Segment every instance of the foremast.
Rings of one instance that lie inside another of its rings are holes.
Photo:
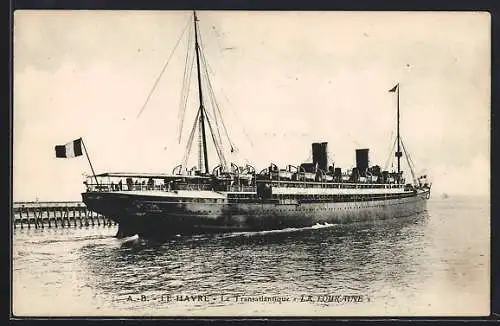
[[[201,149],[199,154],[200,156],[199,163],[200,161],[200,170],[204,169],[206,174],[209,174],[209,167],[208,158],[206,137],[205,122],[205,116],[206,114],[204,106],[201,76],[200,59],[199,51],[198,32],[198,21],[196,11],[193,11],[193,19],[195,35],[195,51],[196,57],[197,77],[198,83],[199,105],[199,112],[198,112],[200,128],[201,136]],[[201,163],[205,164],[202,168]]]
[[[401,149],[400,128],[400,120],[399,99],[399,89],[400,87],[398,82],[393,88],[389,90],[389,92],[396,93],[396,97],[397,119],[397,124],[396,128],[397,132],[396,140],[396,144],[397,150],[396,148],[395,156],[397,159],[397,180],[398,184],[402,179],[401,166],[401,162],[402,153]]]
[[[400,162],[402,154],[400,146],[401,141],[400,140],[400,121],[399,100],[399,88],[400,90],[399,83],[396,85],[397,101],[397,150],[395,154],[395,155],[397,159],[397,169],[399,179],[401,175],[401,169]]]
[[[391,92],[396,93],[397,122],[397,135],[396,139],[397,147],[395,154],[395,156],[397,159],[397,175],[398,179],[397,182],[400,183],[402,179],[401,162],[401,158],[404,152],[413,180],[414,184],[418,184],[418,180],[422,178],[417,179],[415,175],[415,169],[414,164],[406,148],[404,143],[401,138],[400,133],[400,85],[398,82],[393,88],[388,91]]]

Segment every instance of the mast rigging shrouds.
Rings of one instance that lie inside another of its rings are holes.
[[[203,96],[201,80],[200,57],[199,53],[198,32],[198,28],[197,23],[198,19],[195,11],[193,11],[193,17],[195,33],[195,45],[197,69],[198,88],[199,94],[199,107],[200,117],[199,117],[202,141],[203,155],[205,173],[209,175],[209,169],[207,149],[206,138],[205,126],[204,121],[205,111],[203,101]],[[199,168],[202,169],[201,165]]]
[[[196,134],[198,141],[198,168],[205,173],[209,173],[207,138],[207,132],[211,133],[211,138],[214,144],[216,153],[224,170],[228,171],[228,162],[224,154],[224,143],[221,130],[222,128],[233,153],[235,147],[230,137],[223,119],[220,105],[217,100],[210,78],[209,69],[210,68],[204,53],[203,54],[204,46],[198,26],[198,19],[195,11],[193,14],[193,25],[187,24],[193,27],[189,29],[187,51],[185,55],[185,63],[178,116],[178,140],[180,144],[184,127],[184,123],[190,90],[189,86],[191,81],[193,67],[196,65],[196,70],[198,86],[198,95],[199,105],[194,123],[188,137],[185,151],[181,166],[181,173],[187,172],[187,162],[192,149],[194,139]],[[194,44],[194,51],[189,44]],[[207,93],[209,100],[205,103]],[[206,129],[206,124],[208,124],[208,132]],[[185,28],[184,30],[181,36],[185,34]],[[212,108],[207,109],[206,105]]]
[[[189,24],[190,28],[189,29],[187,44],[187,48],[185,62],[182,87],[181,90],[181,98],[179,103],[178,122],[179,120],[178,131],[178,143],[181,143],[182,134],[187,104],[189,96],[190,87],[189,86],[191,81],[193,66],[194,68],[194,54],[191,50],[191,46],[193,37],[193,29],[191,24]]]
[[[386,161],[384,166],[384,170],[387,170],[392,157],[392,153],[394,150],[396,146],[396,142],[397,140],[396,137],[392,143],[391,147],[389,151],[388,157]],[[392,137],[391,138],[392,140]]]
[[[181,40],[188,26],[190,25],[188,20],[188,23],[184,28],[171,53],[165,63],[160,73],[154,83],[152,88],[149,93],[141,109],[136,118],[139,118],[145,109],[150,99],[158,84],[168,65],[171,59]]]
[[[193,124],[188,140],[186,147],[186,149],[182,162],[181,168],[181,172],[184,173],[185,170],[186,172],[187,165],[187,161],[189,157],[192,148],[192,144],[194,139],[195,132],[199,119],[199,117],[200,111],[198,111],[195,119],[194,120]]]
[[[401,150],[401,146],[404,152],[406,160],[412,176],[413,182],[416,184],[417,181],[415,175],[415,165],[401,138],[400,133],[400,112],[399,108],[400,90],[400,84],[398,83],[388,92],[396,92],[397,98],[397,135],[396,140],[397,146],[397,150],[395,153],[396,159],[397,157],[397,162],[398,178],[402,177],[401,176],[401,169],[400,162],[402,154]]]
[[[204,51],[203,41],[199,32],[196,14],[194,14],[195,22],[194,28],[195,32],[195,47],[198,83],[198,89],[200,105],[197,116],[198,122],[193,128],[198,128],[199,151],[198,164],[201,169],[205,168],[205,173],[207,173],[208,166],[206,132],[210,133],[211,138],[214,144],[215,150],[220,162],[222,168],[228,172],[228,162],[224,154],[224,143],[220,128],[220,123],[233,153],[235,147],[229,136],[222,114],[219,103],[216,98],[210,78],[209,67]],[[179,116],[183,116],[185,112],[179,112]],[[206,93],[210,99],[206,102]],[[189,71],[186,77],[189,81]],[[206,131],[206,124],[208,124],[208,131]],[[211,108],[207,110],[207,104]],[[192,146],[188,143],[188,147]],[[188,52],[187,57],[190,57]]]
[[[412,159],[411,158],[409,153],[405,146],[405,145],[402,139],[401,138],[401,143],[404,151],[407,162],[410,169],[410,170],[414,184],[417,184],[417,178],[416,180],[414,169],[415,171],[415,165]]]
[[[222,145],[222,137],[220,134],[220,129],[218,124],[218,120],[220,119],[224,132],[233,153],[235,146],[230,137],[225,123],[222,117],[222,113],[220,108],[221,106],[217,100],[213,88],[212,84],[209,77],[208,67],[208,63],[205,56],[203,52],[201,52],[201,57],[203,62],[205,66],[205,71],[208,88],[213,112],[214,118],[216,124],[217,132]],[[201,45],[203,49],[203,44],[201,41]]]

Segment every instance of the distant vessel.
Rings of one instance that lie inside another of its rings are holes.
[[[94,175],[86,181],[86,191],[82,193],[83,200],[89,209],[106,216],[120,224],[117,236],[122,237],[137,234],[144,237],[162,238],[170,235],[215,232],[249,231],[279,229],[294,227],[308,227],[320,224],[382,219],[408,216],[425,210],[431,187],[424,176],[416,179],[399,132],[399,84],[389,91],[397,93],[397,138],[394,142],[397,171],[382,170],[379,165],[369,166],[369,149],[356,149],[356,166],[347,171],[328,163],[326,142],[312,143],[312,162],[280,168],[272,163],[258,173],[252,165],[239,166],[226,160],[220,134],[220,125],[226,128],[213,105],[214,97],[199,39],[198,20],[194,12],[194,50],[196,61],[199,105],[196,117],[188,140],[186,153],[181,164],[175,167],[171,174],[125,173],[105,173]],[[198,166],[188,169],[187,161],[195,134],[198,134],[199,146]],[[207,124],[219,161],[210,172],[207,150]],[[400,164],[403,155],[402,146],[412,173],[413,183],[405,183]],[[211,102],[214,113],[208,115],[204,94],[207,88]],[[202,63],[205,73],[206,86],[202,87]]]
[[[442,193],[441,196],[442,199],[447,199],[449,197],[447,193]]]

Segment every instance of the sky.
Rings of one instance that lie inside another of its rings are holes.
[[[214,90],[236,151],[227,154],[228,160],[241,164],[250,163],[259,170],[273,162],[282,167],[311,161],[311,142],[328,141],[329,160],[345,170],[355,165],[355,148],[370,148],[370,163],[385,166],[396,131],[396,96],[387,91],[399,82],[400,88],[401,135],[419,173],[427,173],[433,184],[433,193],[489,195],[490,176],[490,15],[478,12],[289,12],[200,11],[198,15],[200,32]],[[80,200],[85,174],[91,174],[86,157],[67,159],[55,158],[54,147],[82,137],[96,172],[169,172],[182,160],[188,134],[198,107],[196,83],[193,75],[181,142],[178,142],[179,106],[187,48],[192,13],[182,11],[15,11],[14,18],[13,184],[14,201],[33,200]],[[143,112],[138,115],[169,56],[169,62]],[[210,169],[217,163],[213,149],[209,148]],[[189,164],[196,164],[197,149],[193,148]],[[402,164],[409,181],[408,167]]]

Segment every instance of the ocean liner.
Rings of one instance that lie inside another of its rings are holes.
[[[191,68],[196,65],[198,108],[195,120],[187,141],[186,152],[181,163],[168,174],[132,173],[110,173],[94,174],[85,181],[86,189],[82,194],[83,201],[90,210],[105,215],[119,224],[118,238],[137,234],[142,237],[161,238],[179,234],[197,234],[217,232],[253,231],[309,227],[319,224],[355,222],[409,216],[425,210],[431,187],[425,176],[416,177],[411,159],[400,136],[399,123],[399,84],[389,91],[397,94],[397,137],[392,145],[398,168],[389,171],[377,165],[369,166],[369,148],[355,149],[356,162],[354,167],[344,170],[328,162],[327,142],[312,143],[312,161],[281,168],[272,163],[260,171],[248,164],[240,166],[226,160],[219,126],[225,128],[210,82],[199,31],[197,15],[195,11],[189,25],[194,34]],[[187,162],[196,134],[199,148],[198,165],[188,169]],[[210,169],[207,151],[207,138],[211,138],[219,161],[216,166]],[[412,182],[405,182],[401,168],[403,153],[411,170]],[[186,59],[184,82],[190,79],[189,59]],[[208,112],[207,103],[211,105],[212,111]],[[205,101],[206,92],[211,101]]]

